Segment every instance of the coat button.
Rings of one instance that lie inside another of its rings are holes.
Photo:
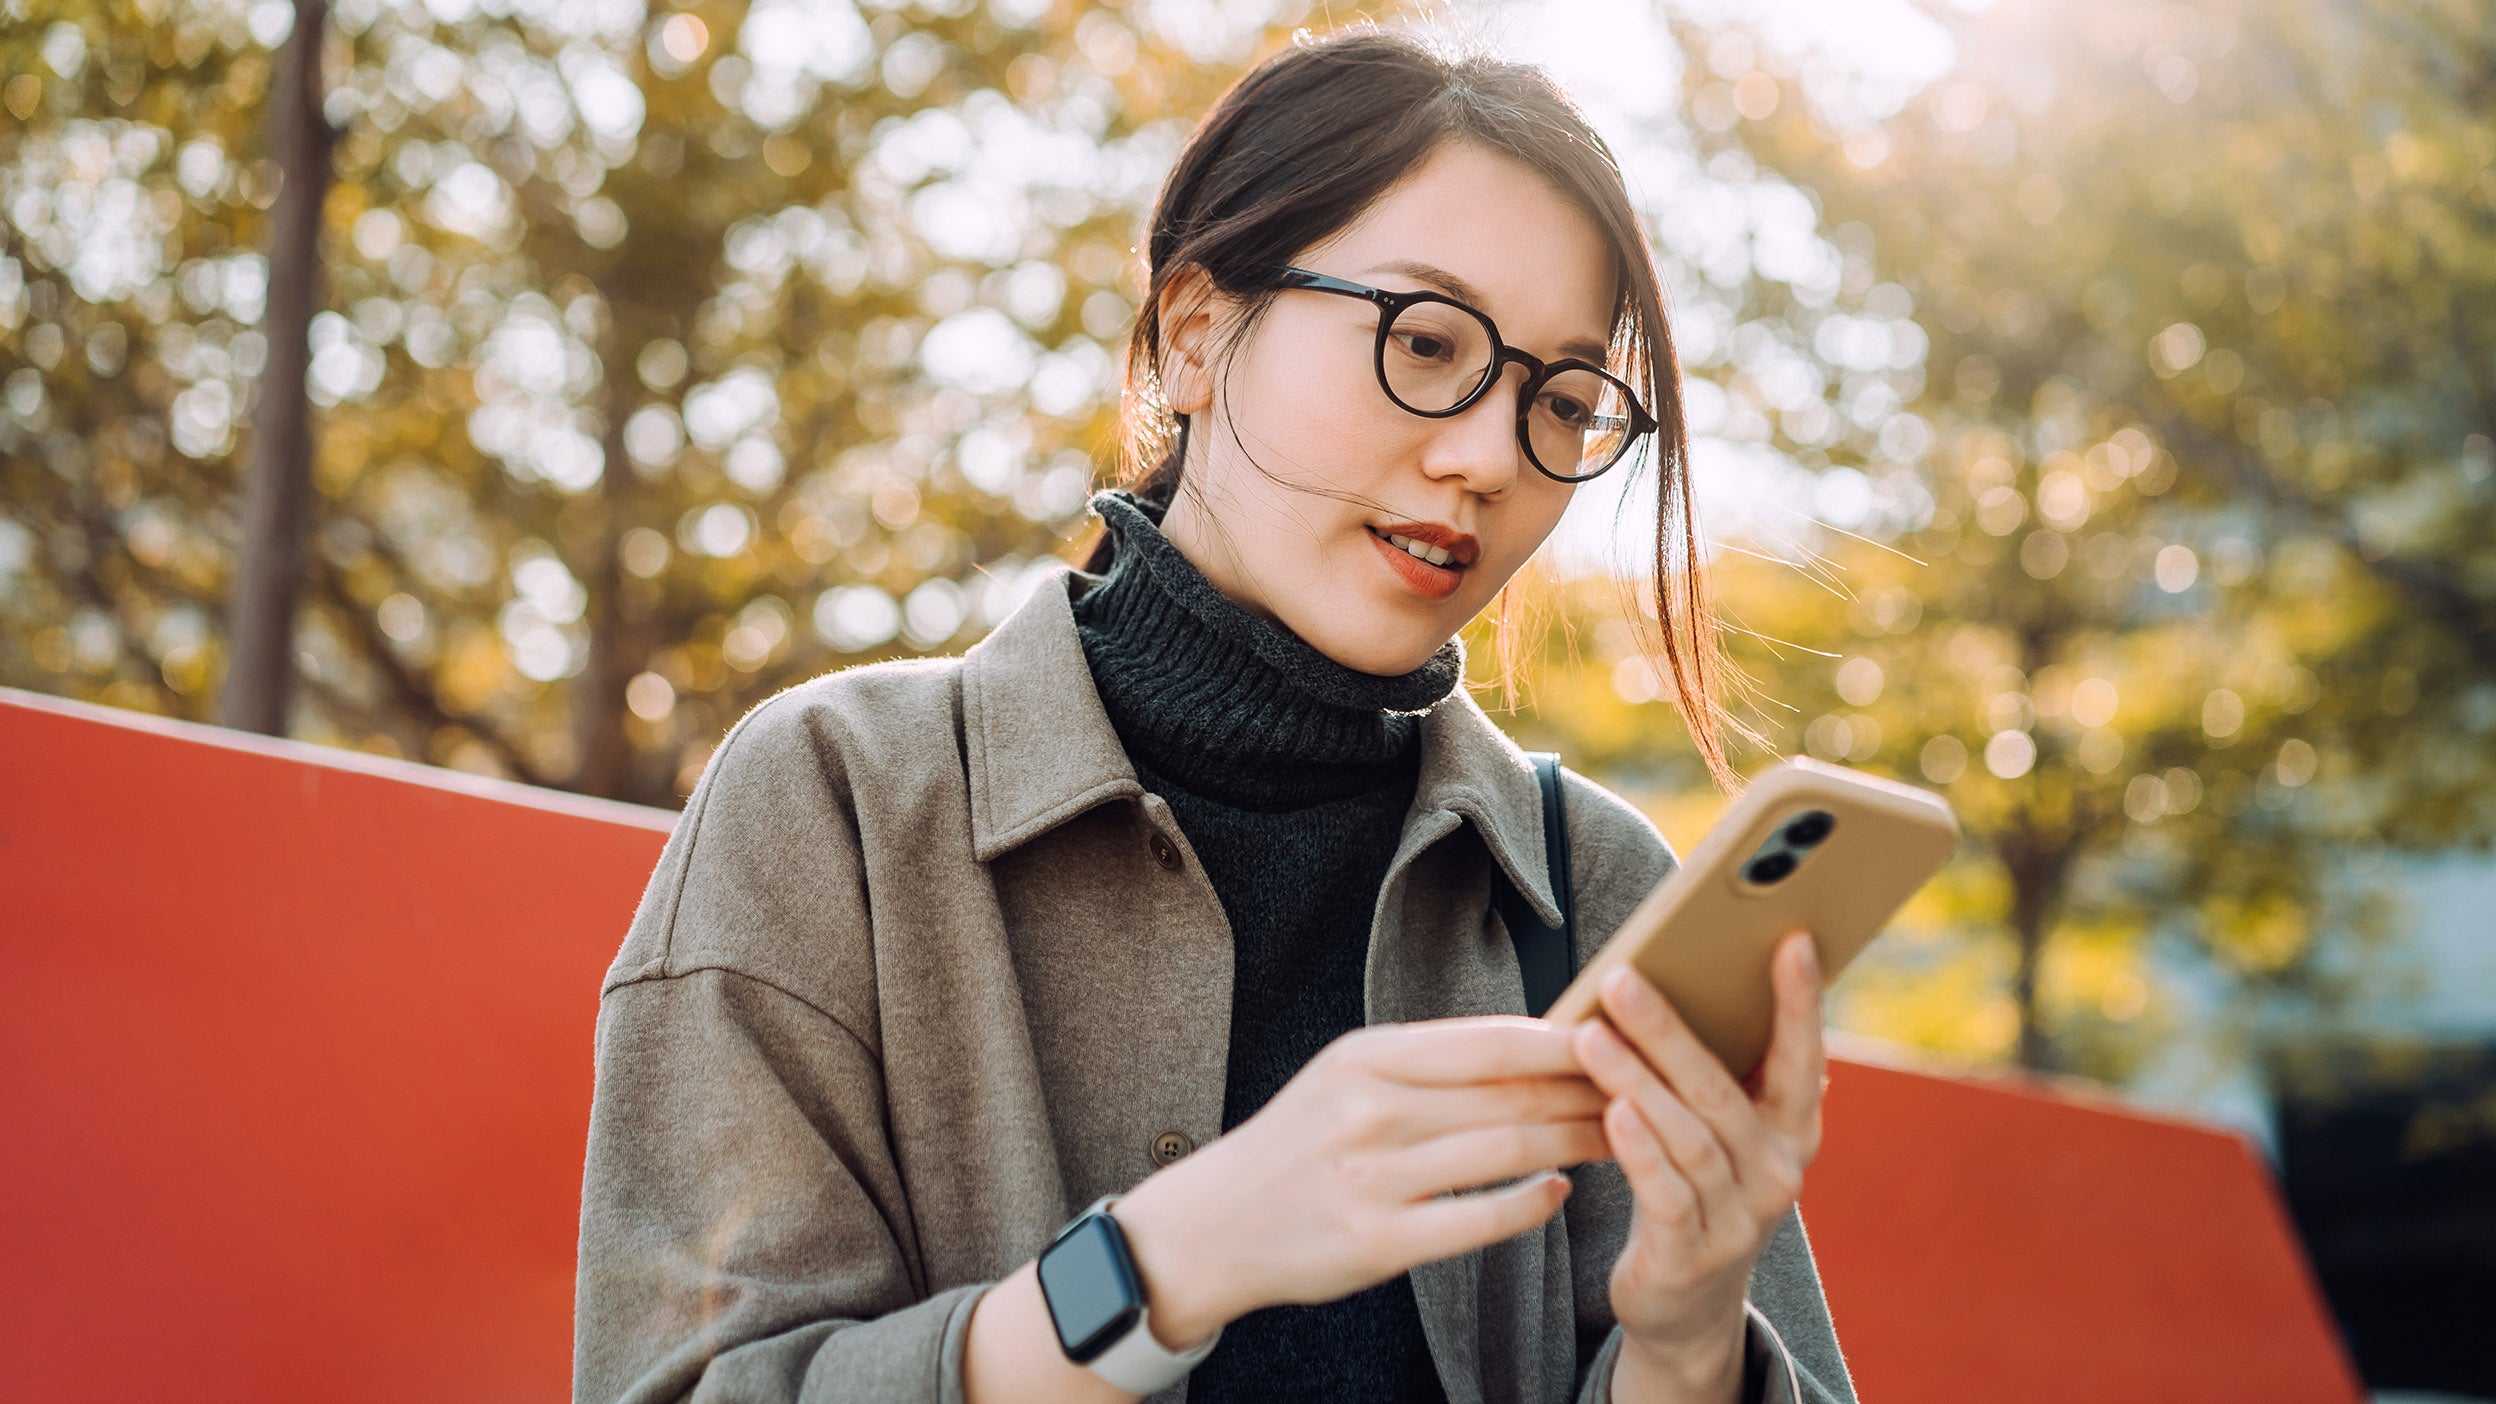
[[[1149,844],[1154,859],[1165,870],[1176,872],[1182,867],[1182,859],[1177,847],[1164,835],[1157,831],[1150,835]]]
[[[1183,1134],[1176,1131],[1165,1131],[1154,1138],[1151,1148],[1151,1158],[1156,1166],[1168,1166],[1189,1154],[1193,1148],[1191,1140]]]

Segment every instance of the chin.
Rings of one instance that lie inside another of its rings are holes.
[[[1423,634],[1399,630],[1386,637],[1374,632],[1346,638],[1341,630],[1302,632],[1301,637],[1333,661],[1359,672],[1390,678],[1408,673],[1426,663],[1453,635],[1434,633]]]

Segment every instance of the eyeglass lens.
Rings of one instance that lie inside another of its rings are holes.
[[[1493,372],[1493,334],[1476,316],[1456,307],[1435,301],[1404,306],[1390,324],[1381,353],[1381,373],[1389,392],[1404,408],[1426,414],[1442,413],[1463,402]],[[1627,448],[1632,412],[1626,389],[1611,378],[1578,368],[1550,376],[1540,385],[1526,414],[1527,443],[1538,465],[1564,477],[1587,475],[1609,466]]]

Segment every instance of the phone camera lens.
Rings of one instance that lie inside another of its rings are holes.
[[[1814,810],[1803,814],[1786,827],[1783,835],[1786,841],[1798,847],[1810,847],[1824,840],[1834,827],[1834,818],[1826,812]]]
[[[1746,877],[1755,884],[1763,885],[1773,884],[1790,874],[1796,866],[1796,860],[1790,853],[1776,852],[1757,858],[1747,866]]]

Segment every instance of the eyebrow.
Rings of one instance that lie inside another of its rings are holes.
[[[1427,284],[1478,309],[1490,300],[1477,287],[1453,272],[1417,260],[1399,259],[1380,263],[1365,271],[1364,276],[1372,276],[1378,273],[1396,273]],[[1600,366],[1606,364],[1610,348],[1602,342],[1590,339],[1578,339],[1563,343],[1559,348],[1562,359],[1581,359]]]

